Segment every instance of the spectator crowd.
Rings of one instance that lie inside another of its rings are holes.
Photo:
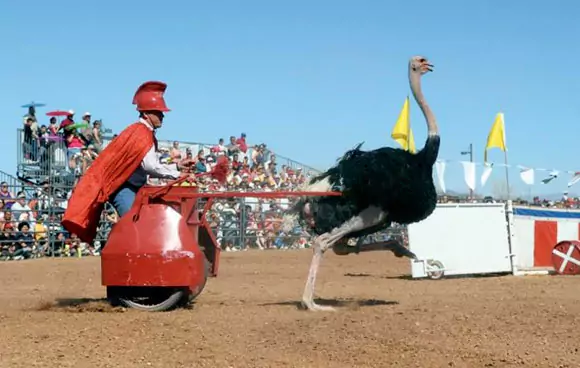
[[[23,259],[44,256],[72,256],[97,255],[116,217],[115,209],[109,208],[103,214],[99,239],[93,244],[84,244],[73,234],[68,234],[60,225],[60,217],[66,206],[66,202],[75,184],[106,145],[106,140],[101,133],[102,122],[96,120],[91,123],[91,113],[84,113],[80,124],[74,121],[75,112],[70,110],[59,125],[55,117],[51,117],[48,125],[40,125],[34,115],[29,115],[24,118],[22,160],[28,164],[46,164],[60,150],[66,157],[64,170],[70,179],[56,189],[46,181],[33,190],[7,190],[3,198],[11,203],[26,203],[26,217],[7,209],[2,227],[17,229],[14,236],[0,239],[3,259]],[[211,171],[220,156],[226,157],[231,168],[225,184],[221,184],[207,176],[199,178],[195,185],[202,191],[244,191],[261,192],[297,190],[298,186],[306,182],[313,173],[290,161],[279,163],[276,155],[263,143],[248,146],[246,134],[242,133],[239,137],[230,136],[228,143],[221,137],[214,145],[190,145],[175,141],[169,145],[160,144],[160,161],[167,163],[180,162],[184,172],[193,174]],[[208,218],[224,250],[233,251],[254,247],[259,249],[303,247],[308,246],[308,235],[298,228],[291,234],[283,234],[280,228],[282,214],[291,204],[291,199],[233,198],[216,202]],[[149,185],[167,185],[167,180],[149,179]]]

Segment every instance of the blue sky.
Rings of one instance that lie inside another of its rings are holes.
[[[486,138],[496,113],[501,109],[505,114],[510,163],[550,169],[580,170],[579,122],[580,100],[578,65],[580,58],[578,43],[580,3],[570,0],[557,2],[501,1],[302,1],[96,1],[34,1],[19,6],[16,1],[0,4],[1,92],[5,135],[1,139],[5,160],[0,163],[0,170],[15,172],[16,130],[25,111],[19,106],[33,100],[48,104],[39,110],[39,116],[53,109],[73,109],[80,114],[87,110],[117,132],[135,120],[136,113],[131,102],[136,86],[149,79],[168,82],[167,101],[171,108],[159,137],[207,143],[246,131],[250,143],[266,142],[277,153],[320,168],[331,165],[346,150],[364,140],[366,149],[395,144],[389,134],[409,90],[406,71],[409,56],[422,53],[435,64],[436,72],[425,77],[424,92],[439,121],[442,138],[440,158],[455,161],[466,159],[458,153],[474,143],[476,161],[482,162]],[[509,175],[517,193],[559,193],[567,187],[567,175],[547,185],[525,187],[514,168]],[[422,145],[426,136],[425,121],[413,100],[411,118],[418,147]],[[462,167],[457,163],[448,165],[446,176],[447,187],[464,190]],[[505,177],[503,171],[496,168],[486,187],[477,191],[487,193]],[[504,161],[502,151],[490,152],[491,161]]]

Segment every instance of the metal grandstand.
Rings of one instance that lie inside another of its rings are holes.
[[[48,183],[52,185],[65,186],[74,186],[74,174],[67,170],[67,149],[64,141],[57,141],[50,143],[50,145],[44,149],[37,151],[34,159],[25,158],[24,149],[24,133],[23,129],[17,129],[17,151],[17,177],[30,183],[40,185]],[[286,157],[276,154],[278,165],[287,165],[288,167],[296,169],[301,168],[306,172],[319,173],[319,170]],[[180,149],[184,149],[190,148],[193,152],[197,152],[202,149],[209,155],[210,149],[216,144],[182,141],[178,141]],[[169,149],[175,140],[159,140],[159,147]],[[104,147],[108,144],[113,136],[105,136],[103,139]],[[252,153],[252,148],[248,148],[248,155]]]

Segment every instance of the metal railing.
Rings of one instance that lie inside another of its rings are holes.
[[[72,188],[48,183],[39,185],[23,182],[5,173],[0,172],[0,234],[0,260],[36,258],[46,256],[72,256],[97,255],[101,244],[105,242],[113,222],[104,211],[96,240],[93,244],[83,244],[73,235],[69,235],[61,226],[62,216],[66,207],[67,198]]]
[[[23,177],[38,183],[52,181],[70,186],[74,185],[74,179],[81,171],[81,161],[70,153],[62,135],[53,135],[37,140],[25,139],[24,129],[17,129],[17,172],[19,177]],[[286,157],[276,154],[277,167],[286,166],[295,170],[301,169],[306,173],[315,174],[321,171]],[[189,147],[195,156],[201,149],[206,156],[211,154],[211,149],[215,144],[179,141],[179,148],[184,153]],[[169,150],[172,146],[174,141],[166,140],[159,140],[159,147]],[[105,136],[103,140],[103,148],[109,144],[112,138]],[[244,156],[251,157],[254,149],[250,146]],[[266,151],[266,159],[274,154],[270,151]]]
[[[297,249],[310,247],[313,237],[298,222],[288,233],[283,229],[282,222],[283,216],[293,204],[293,198],[273,199],[267,199],[247,197],[248,198],[233,198],[217,200],[210,211],[205,215],[222,249],[228,251],[252,249]],[[405,245],[408,245],[406,227],[395,224],[388,229],[365,238],[365,243],[381,241],[396,237]]]

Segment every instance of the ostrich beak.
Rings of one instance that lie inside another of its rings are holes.
[[[427,70],[431,72],[433,72],[434,65],[433,64],[427,63],[426,66],[427,66]]]

